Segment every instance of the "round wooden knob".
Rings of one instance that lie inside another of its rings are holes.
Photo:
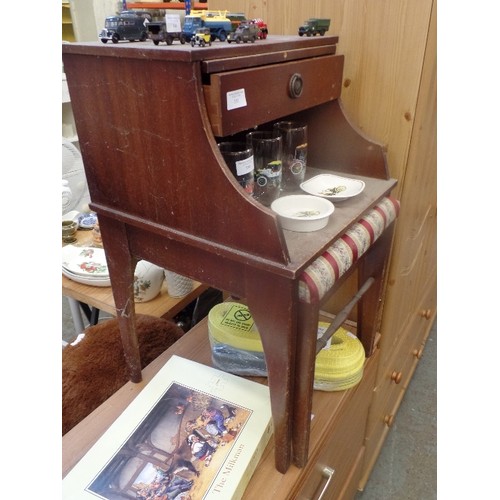
[[[431,309],[428,309],[420,311],[420,316],[421,316],[426,319],[430,319],[432,315],[432,313]]]
[[[289,83],[289,93],[290,97],[295,98],[296,98],[300,97],[303,91],[303,87],[304,83],[301,75],[297,73],[296,73],[291,76]]]
[[[423,354],[423,347],[419,348],[421,349],[415,349],[413,350],[413,354],[417,359],[421,359],[421,358]]]
[[[389,427],[391,427],[393,425],[394,419],[394,415],[386,415],[384,418],[384,423]]]
[[[393,371],[391,375],[391,380],[398,384],[401,382],[402,376],[402,372]]]

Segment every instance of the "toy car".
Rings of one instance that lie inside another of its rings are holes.
[[[105,26],[99,34],[99,38],[103,43],[107,43],[110,39],[113,43],[117,43],[122,40],[135,41],[135,40],[142,41],[148,40],[147,23],[151,21],[151,15],[147,13],[123,12],[119,15],[106,17],[105,22]]]
[[[252,23],[241,23],[234,32],[230,33],[227,38],[228,44],[234,41],[239,44],[239,43],[243,42],[245,43],[249,41],[253,44],[259,37],[260,28],[256,24]]]
[[[195,33],[191,38],[190,43],[193,48],[197,43],[200,47],[204,47],[206,44],[210,45],[212,44],[211,37],[210,29],[205,27],[206,28],[198,28]]]

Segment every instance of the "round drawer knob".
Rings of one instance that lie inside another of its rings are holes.
[[[421,316],[426,319],[430,319],[432,315],[432,313],[431,309],[428,309],[420,311],[420,316]]]
[[[393,425],[394,421],[394,415],[386,415],[384,418],[384,423],[389,427],[391,427]]]
[[[413,350],[413,354],[417,359],[421,359],[421,358],[423,354],[423,347],[419,348],[421,349],[415,349]]]
[[[303,80],[301,75],[297,73],[296,73],[291,76],[289,83],[289,93],[290,97],[294,98],[298,98],[302,94],[303,88]]]
[[[391,375],[391,380],[398,384],[401,382],[402,376],[402,372],[393,371]]]

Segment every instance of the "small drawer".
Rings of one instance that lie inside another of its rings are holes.
[[[231,135],[309,108],[339,98],[341,90],[344,57],[340,55],[329,55],[289,62],[269,65],[247,69],[210,74],[210,83],[203,87],[207,109],[214,135],[220,137]]]

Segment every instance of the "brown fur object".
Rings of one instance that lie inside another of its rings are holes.
[[[129,380],[129,376],[124,356],[117,319],[110,319],[86,329],[85,336],[78,344],[65,347],[62,352],[62,434],[66,433],[108,398]],[[174,323],[165,319],[137,314],[136,319],[136,329],[139,345],[142,369],[150,363],[184,334],[183,330]]]

